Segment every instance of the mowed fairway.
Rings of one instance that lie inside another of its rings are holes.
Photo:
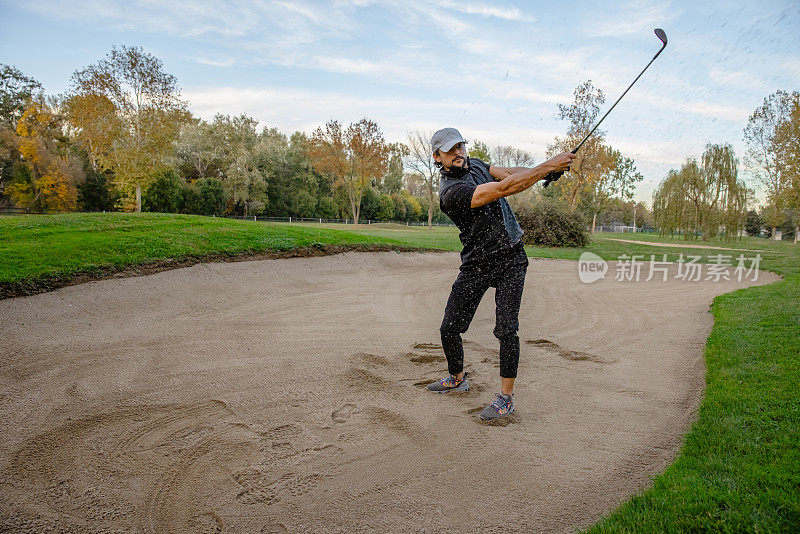
[[[579,283],[576,262],[531,260],[521,315],[522,354],[516,402],[519,410],[505,427],[481,425],[475,417],[497,387],[497,344],[492,335],[493,301],[490,289],[466,338],[466,359],[475,387],[465,395],[431,398],[421,387],[447,369],[438,342],[438,324],[458,263],[457,255],[386,252],[192,266],[142,277],[100,281],[0,303],[0,349],[4,355],[0,409],[6,425],[1,448],[3,528],[171,531],[349,531],[358,530],[565,531],[588,527],[663,471],[676,456],[704,395],[704,348],[714,320],[707,310],[714,296],[745,286],[737,282],[614,282]],[[771,450],[746,416],[728,412],[756,377],[761,413],[784,417],[769,424],[778,442],[789,444],[797,415],[785,402],[794,393],[783,386],[793,369],[781,359],[798,332],[781,318],[794,310],[776,298],[766,319],[785,325],[760,334],[780,343],[769,355],[773,364],[764,372],[759,361],[728,361],[759,338],[730,340],[760,301],[751,298],[746,314],[731,309],[731,299],[779,288],[782,295],[797,291],[796,255],[773,246],[773,265],[787,280],[726,296],[715,312],[726,324],[709,341],[709,395],[731,378],[739,389],[721,388],[732,400],[700,409],[700,420],[687,442],[703,451],[735,420],[734,434],[746,444],[723,452],[729,466],[689,459],[691,472],[735,471],[772,457],[776,490],[765,491],[751,472],[740,506],[763,509],[767,531],[787,525],[795,498],[784,468],[793,461]],[[714,476],[687,486],[679,461],[653,490],[607,521],[607,529],[692,528],[721,518],[707,512],[731,479],[719,488]],[[449,248],[456,235],[453,229],[359,228],[398,243]],[[610,260],[615,250],[640,253],[643,246],[597,240],[590,248]],[[671,497],[675,485],[697,494],[691,509]],[[760,443],[761,457],[749,457],[752,440]],[[761,272],[759,285],[778,278]],[[484,509],[504,507],[504,514],[487,514]],[[783,499],[782,511],[774,512],[775,499]],[[771,400],[789,411],[775,412]]]

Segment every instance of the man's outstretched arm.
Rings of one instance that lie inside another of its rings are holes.
[[[489,171],[492,177],[496,181],[500,181],[513,174],[530,170],[532,169],[528,167],[502,167],[491,165]]]
[[[570,152],[564,152],[531,169],[518,167],[514,168],[490,167],[490,174],[497,181],[479,185],[475,189],[471,202],[471,207],[475,208],[489,203],[495,200],[521,192],[543,179],[552,172],[566,171],[576,156]]]

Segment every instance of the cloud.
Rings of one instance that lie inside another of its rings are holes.
[[[656,2],[645,0],[637,0],[624,4],[609,4],[609,8],[593,13],[591,20],[581,26],[582,32],[588,36],[603,37],[617,37],[642,34],[657,27],[663,27],[668,23],[674,20],[682,13],[681,9],[666,1]]]
[[[446,9],[451,9],[458,12],[489,17],[493,17],[512,21],[527,22],[531,23],[536,22],[536,18],[532,16],[523,14],[520,10],[514,7],[501,7],[489,4],[470,2],[447,0],[441,0],[438,4],[439,7]]]
[[[192,57],[191,60],[197,63],[217,67],[230,67],[236,64],[236,60],[231,58],[221,59],[214,59],[206,57]]]
[[[767,85],[759,76],[754,73],[741,70],[728,70],[716,67],[711,67],[707,78],[711,81],[725,86],[749,89],[762,89]]]

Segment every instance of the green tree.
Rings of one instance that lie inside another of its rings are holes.
[[[202,204],[202,210],[201,214],[206,215],[214,215],[219,216],[223,214],[225,206],[225,196],[222,181],[212,178],[207,178],[196,181],[195,185],[199,188]]]
[[[654,194],[653,211],[655,222],[662,234],[680,231],[687,237],[695,237],[701,232],[704,239],[709,239],[722,230],[727,238],[735,237],[744,226],[747,203],[751,193],[743,182],[738,180],[737,160],[730,145],[720,145],[708,144],[704,152],[701,165],[694,159],[689,160],[677,171],[671,170]]]
[[[744,227],[747,204],[747,190],[744,182],[738,181],[738,163],[732,147],[728,144],[708,144],[702,156],[704,188],[702,206],[704,212],[703,237],[707,239],[712,237],[722,230],[726,238],[736,237]]]
[[[784,146],[785,137],[780,134],[781,124],[791,123],[792,104],[800,99],[800,93],[794,92],[777,91],[765,98],[761,106],[756,109],[750,117],[744,131],[744,139],[747,146],[747,150],[744,161],[766,190],[767,203],[770,207],[765,213],[765,221],[772,231],[770,240],[774,240],[776,229],[784,220],[783,210],[787,195],[787,188],[791,188],[791,182],[784,171],[786,154],[792,151]]]
[[[417,199],[410,194],[406,189],[400,193],[403,197],[406,204],[406,219],[410,221],[418,221],[422,213],[422,207]]]
[[[746,218],[745,227],[746,231],[749,236],[757,236],[761,234],[762,221],[760,216],[756,210],[748,210]]]
[[[337,217],[338,213],[335,201],[332,197],[324,196],[318,199],[317,208],[315,216],[323,218],[333,218]]]
[[[230,166],[227,175],[224,185],[227,196],[234,206],[236,211],[246,216],[252,213],[261,214],[266,210],[269,204],[268,183],[273,172],[275,157],[279,157],[284,148],[286,140],[276,131],[269,131],[260,137],[257,143],[249,150],[241,150]]]
[[[468,155],[471,157],[477,158],[485,162],[490,164],[492,163],[491,154],[489,147],[483,142],[476,139],[470,146]]]
[[[393,194],[391,197],[395,205],[394,216],[393,218],[396,220],[401,221],[405,220],[407,215],[406,204],[404,199],[401,195],[397,194]]]
[[[185,102],[181,100],[176,78],[165,72],[161,61],[137,47],[123,46],[119,48],[114,47],[104,59],[73,74],[70,98],[77,98],[86,106],[98,106],[102,110],[95,112],[75,113],[72,117],[78,136],[92,131],[94,125],[85,123],[86,117],[106,116],[110,134],[97,137],[99,143],[88,146],[103,167],[112,170],[118,187],[125,196],[124,208],[141,212],[141,190],[147,186],[157,170],[163,166],[172,155],[181,127],[190,117]]]
[[[361,200],[361,217],[367,219],[380,219],[379,213],[380,211],[380,203],[379,203],[381,195],[371,187],[366,187]]]
[[[179,162],[179,166],[183,166],[188,169],[187,175],[194,179],[202,179],[208,177],[211,169],[221,170],[221,161],[225,155],[223,145],[216,136],[212,125],[198,119],[193,119],[181,127],[180,134],[177,141],[176,152]]]
[[[192,214],[203,214],[203,203],[201,194],[198,186],[192,183],[188,183],[182,182],[180,201],[178,209],[179,213]]]
[[[389,152],[388,161],[385,172],[380,181],[380,192],[391,194],[398,193],[403,189],[404,185],[403,181],[404,175],[403,158],[409,155],[409,149],[403,143],[394,143],[389,145]]]
[[[778,125],[774,141],[779,155],[779,170],[781,194],[781,202],[789,212],[794,226],[794,244],[798,243],[800,239],[800,93],[795,92],[790,95],[788,106],[788,111]]]
[[[317,200],[315,196],[307,190],[303,189],[300,189],[293,192],[291,199],[291,211],[298,217],[309,217],[313,216],[317,204]]]
[[[163,168],[156,171],[146,190],[142,198],[144,211],[152,212],[171,213],[178,213],[184,201],[183,198],[183,185],[174,169],[168,168]]]
[[[616,196],[623,200],[631,200],[633,196],[635,185],[643,180],[643,176],[637,171],[633,159],[624,157],[619,151],[605,145],[599,145],[599,149],[602,153],[601,159],[607,162],[607,172],[601,173],[590,185],[588,203],[592,213],[592,232],[594,232],[598,213],[602,211],[607,203]]]
[[[42,85],[36,80],[27,76],[11,65],[0,64],[0,127],[14,131],[17,127],[17,123],[33,100],[42,100]]]
[[[110,175],[110,171],[99,171],[93,168],[87,161],[83,167],[85,176],[85,180],[78,184],[78,210],[89,212],[113,211],[117,196],[109,187]]]
[[[388,221],[392,220],[395,216],[395,203],[391,195],[387,194],[382,194],[379,198],[379,206],[376,218],[379,220]]]

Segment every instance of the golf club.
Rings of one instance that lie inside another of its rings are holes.
[[[659,51],[658,51],[647,65],[628,87],[611,107],[596,124],[572,152],[574,154],[575,154],[614,108],[630,89],[665,48],[667,44],[667,37],[662,28],[657,28],[653,31],[663,44]],[[548,187],[550,182],[558,180],[563,174],[563,172],[552,172],[545,177],[544,187]]]

